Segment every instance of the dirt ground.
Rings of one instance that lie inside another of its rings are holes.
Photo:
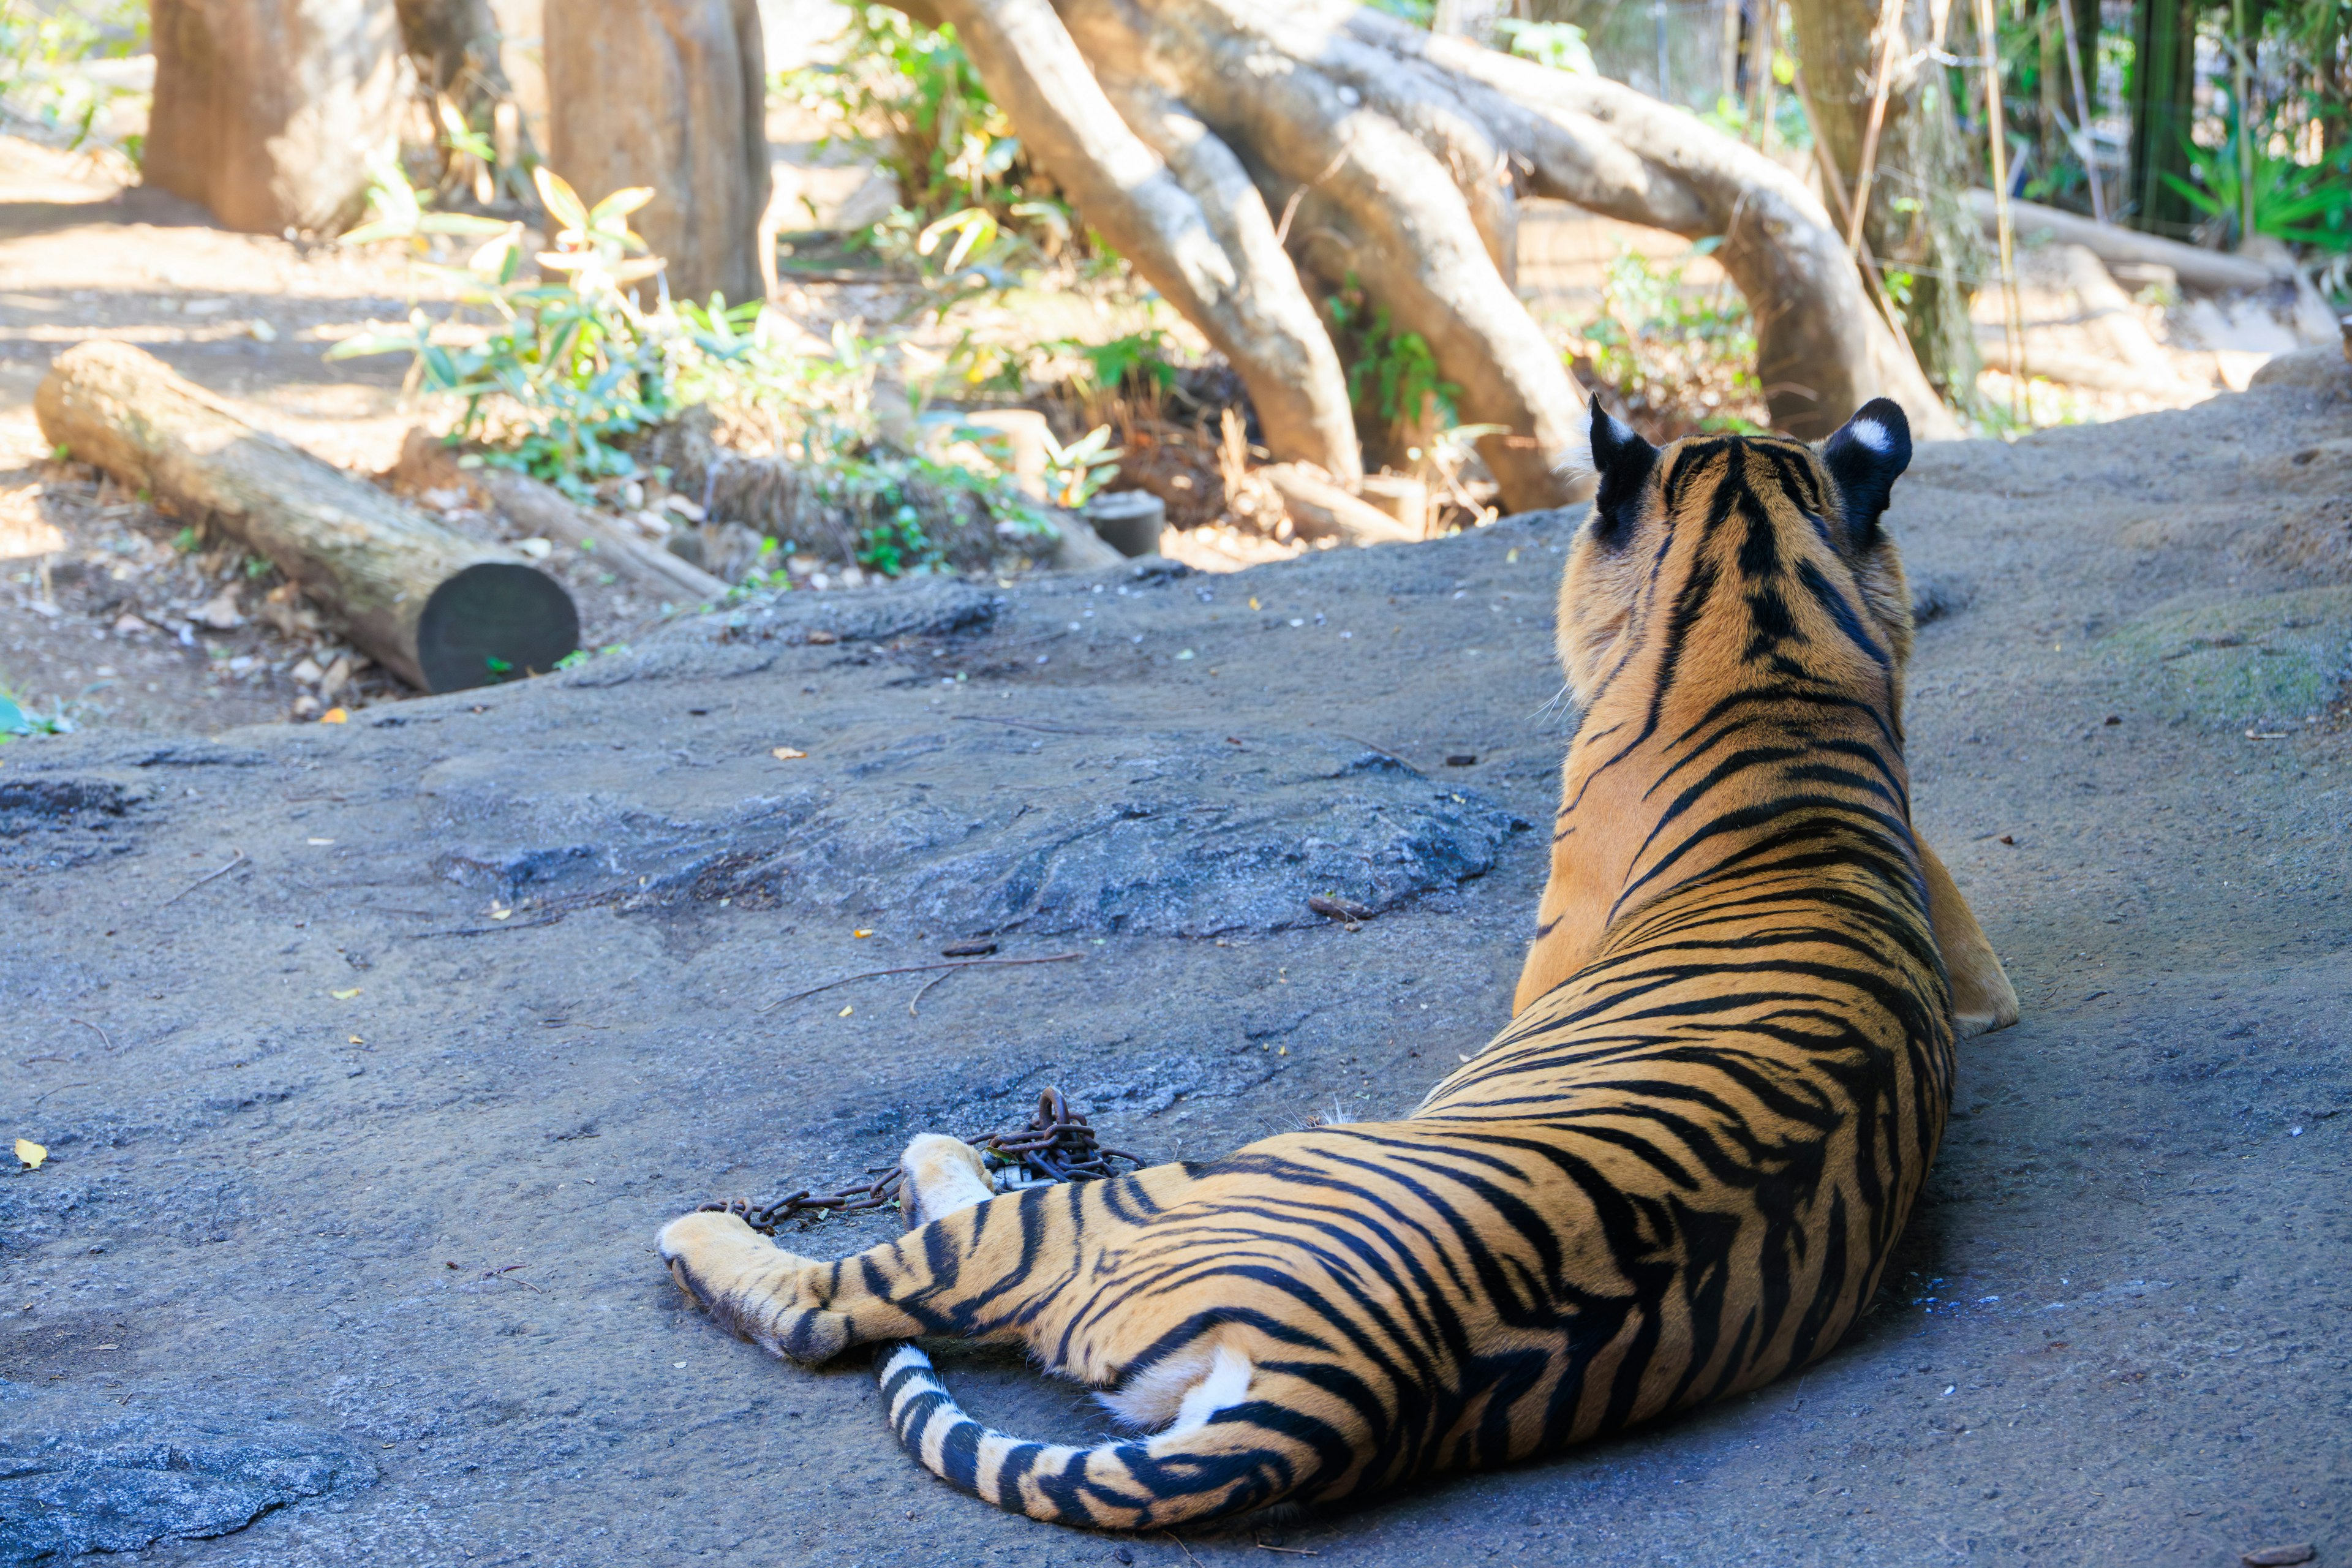
[[[1037,1526],[948,1491],[894,1447],[864,1365],[801,1372],[719,1333],[667,1284],[650,1247],[659,1222],[710,1196],[842,1184],[923,1130],[1003,1126],[1057,1083],[1120,1145],[1156,1158],[1204,1155],[1315,1114],[1395,1114],[1501,1025],[1534,906],[1562,736],[1549,606],[1572,515],[1541,514],[1426,545],[1326,553],[1217,578],[1163,571],[785,596],[676,625],[563,677],[369,710],[346,726],[256,724],[205,738],[106,725],[0,747],[0,1102],[47,1163],[0,1178],[0,1563],[147,1541],[153,1563],[1234,1563],[1286,1549],[1348,1564],[2231,1564],[2247,1549],[2310,1542],[2324,1565],[2352,1551],[2347,1176],[2352,1169],[2352,753],[2342,687],[2352,642],[2352,371],[2312,354],[2192,409],[1921,451],[1892,513],[1925,608],[1908,720],[1919,824],[1949,860],[2020,987],[2024,1022],[1964,1047],[1952,1129],[1877,1308],[1843,1348],[1797,1379],[1625,1438],[1340,1512],[1128,1542]],[[1002,1361],[962,1355],[945,1371],[982,1418],[1043,1438],[1100,1430],[1083,1396]],[[837,975],[932,961],[946,941],[986,935],[1034,966],[873,978],[769,1007]],[[875,1218],[828,1221],[795,1246],[846,1253],[882,1233]],[[1303,909],[1334,889],[1383,910],[1350,933]]]

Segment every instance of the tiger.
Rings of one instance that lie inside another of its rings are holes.
[[[1131,1531],[1362,1499],[1434,1475],[1506,1464],[1756,1388],[1830,1352],[1869,1303],[1936,1152],[1949,1106],[1957,1038],[2015,1021],[2016,995],[1973,914],[1912,826],[1900,697],[1913,635],[1903,567],[1883,518],[1912,447],[1903,410],[1875,399],[1817,447],[1777,436],[1710,434],[1654,447],[1593,402],[1588,436],[1600,489],[1567,552],[1557,642],[1576,709],[1544,898],[1508,1025],[1400,1120],[1315,1125],[1254,1142],[1225,1159],[999,1194],[972,1147],[929,1133],[904,1151],[903,1236],[836,1262],[793,1255],[729,1212],[694,1212],[663,1226],[656,1246],[676,1281],[723,1327],[807,1365],[873,1344],[888,1417],[901,1444],[936,1476],[1003,1509],[1073,1526]],[[965,1414],[914,1340],[929,1335],[1022,1347],[1045,1369],[1091,1387],[1127,1433],[1087,1445],[1024,1441]]]

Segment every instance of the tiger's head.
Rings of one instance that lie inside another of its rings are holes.
[[[1619,679],[1655,678],[1657,658],[1752,663],[1759,657],[1804,659],[1817,674],[1885,679],[1890,713],[1896,711],[1913,631],[1908,592],[1898,552],[1882,524],[1893,485],[1908,465],[1912,447],[1907,418],[1895,402],[1875,398],[1817,447],[1778,436],[1697,436],[1656,447],[1602,409],[1596,396],[1591,409],[1591,447],[1600,488],[1562,574],[1558,617],[1558,648],[1576,702],[1588,711]],[[1717,589],[1746,607],[1744,616],[1717,614]]]

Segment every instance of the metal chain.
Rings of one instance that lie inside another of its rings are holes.
[[[965,1138],[963,1142],[981,1152],[992,1169],[1013,1166],[1030,1180],[1025,1184],[1099,1179],[1118,1175],[1113,1161],[1140,1169],[1145,1162],[1131,1153],[1102,1147],[1087,1120],[1070,1110],[1059,1089],[1048,1087],[1041,1093],[1036,1111],[1023,1130]],[[815,1195],[805,1190],[761,1205],[743,1197],[703,1205],[698,1212],[734,1213],[759,1233],[772,1236],[786,1223],[802,1216],[866,1211],[888,1206],[897,1201],[903,1180],[903,1170],[897,1164],[866,1170],[872,1182],[832,1194]]]

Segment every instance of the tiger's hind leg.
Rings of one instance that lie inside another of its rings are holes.
[[[840,1268],[788,1253],[733,1214],[698,1211],[666,1225],[657,1239],[658,1249],[677,1285],[701,1302],[719,1324],[782,1356],[813,1365],[858,1343],[889,1336],[899,1317],[887,1301],[864,1301],[856,1313],[842,1311]],[[901,1208],[908,1232],[973,1206],[997,1194],[977,1151],[951,1137],[927,1133],[912,1140],[901,1158]],[[905,1331],[918,1331],[908,1320]]]
[[[697,1211],[667,1223],[657,1235],[657,1250],[677,1285],[703,1305],[717,1323],[779,1355],[813,1366],[859,1342],[919,1331],[898,1325],[854,1321],[849,1314],[833,1310],[833,1287],[839,1268],[782,1250],[733,1213]]]
[[[2015,1025],[2021,1016],[2017,995],[1995,952],[1944,865],[1923,838],[1916,842],[1928,895],[1930,922],[1949,978],[1955,1035],[1963,1039]]]

